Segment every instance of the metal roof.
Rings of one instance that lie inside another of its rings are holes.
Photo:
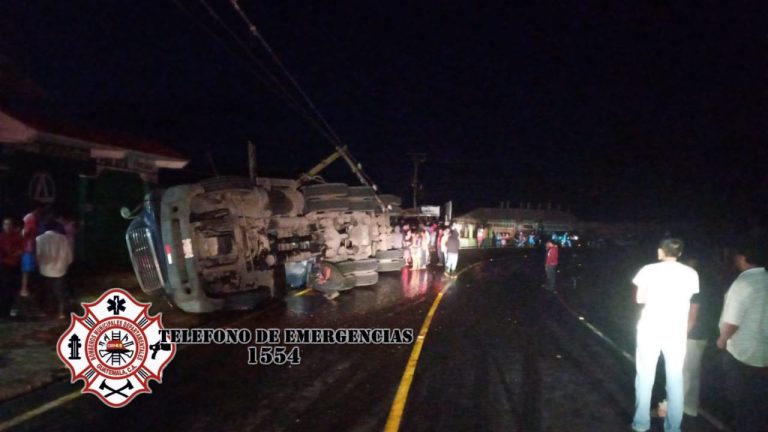
[[[456,218],[457,219],[472,219],[479,222],[512,220],[519,221],[552,221],[575,222],[576,218],[573,214],[560,210],[533,209],[519,208],[496,208],[484,207],[475,209]]]
[[[45,116],[26,113],[15,112],[5,109],[0,109],[0,143],[16,145],[23,149],[25,145],[29,145],[41,141],[51,141],[89,151],[92,158],[124,159],[129,152],[134,157],[150,161],[158,168],[169,168],[176,169],[183,168],[189,161],[177,151],[157,142],[149,140],[125,137],[117,134],[78,128],[67,123],[49,119]]]

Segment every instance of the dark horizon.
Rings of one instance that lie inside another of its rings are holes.
[[[438,204],[452,198],[460,212],[481,206],[497,207],[500,201],[562,204],[583,219],[620,220],[743,220],[749,225],[766,214],[768,181],[765,136],[765,74],[763,16],[759,10],[659,5],[498,5],[376,4],[342,3],[329,7],[292,2],[265,4],[243,3],[243,8],[364,167],[385,192],[398,194],[409,205],[412,167],[408,151],[426,152],[427,160],[420,168],[423,190],[420,202]],[[45,91],[45,110],[89,126],[162,140],[192,158],[191,171],[209,171],[208,151],[222,173],[246,174],[246,141],[256,142],[260,173],[296,177],[330,154],[334,149],[250,73],[253,62],[238,60],[195,22],[207,23],[217,35],[228,36],[200,2],[185,2],[187,14],[171,2],[139,2],[112,10],[90,1],[79,8],[53,2],[10,1],[0,22],[0,51]],[[266,55],[227,1],[207,3],[266,62]],[[339,160],[322,174],[329,181],[355,181]]]

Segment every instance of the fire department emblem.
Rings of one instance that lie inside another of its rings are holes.
[[[150,304],[137,302],[128,292],[118,288],[107,290],[96,302],[82,304],[85,311],[83,317],[73,314],[69,328],[60,338],[57,345],[58,355],[70,370],[72,383],[82,379],[85,383],[82,393],[93,393],[108,406],[118,408],[125,406],[139,394],[152,392],[149,386],[150,379],[161,383],[163,370],[174,357],[177,348],[172,343],[162,342],[159,330],[163,328],[160,314],[153,316],[148,315]]]

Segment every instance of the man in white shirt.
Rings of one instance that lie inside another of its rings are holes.
[[[56,231],[58,224],[50,217],[44,224],[45,232],[36,238],[36,256],[39,270],[44,282],[44,289],[49,293],[53,293],[58,302],[58,319],[65,319],[70,310],[70,296],[65,278],[69,267],[73,260],[72,249],[66,235]]]
[[[664,356],[667,380],[666,384],[668,401],[664,430],[668,432],[679,432],[683,414],[683,366],[686,352],[689,308],[691,296],[699,291],[699,281],[697,272],[691,268],[678,262],[684,247],[683,240],[671,238],[662,240],[657,251],[659,263],[644,266],[632,280],[637,288],[637,302],[644,305],[637,328],[636,367],[637,374],[635,384],[636,397],[635,410],[632,427],[636,431],[646,431],[650,429],[650,406],[658,359],[661,352]]]
[[[734,423],[735,430],[747,432],[768,430],[768,410],[765,405],[768,398],[768,271],[765,267],[766,259],[758,244],[746,244],[736,247],[734,255],[734,264],[741,273],[732,284],[726,294],[723,310],[720,321],[720,336],[717,342],[718,347],[727,351],[724,360],[724,367],[726,375],[726,387],[734,404]]]

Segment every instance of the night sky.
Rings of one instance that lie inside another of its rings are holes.
[[[422,203],[440,203],[452,198],[460,212],[478,206],[498,206],[499,201],[560,203],[585,219],[667,221],[671,220],[760,218],[765,215],[768,189],[766,139],[766,14],[759,1],[729,9],[682,2],[543,3],[535,2],[321,2],[241,0],[242,7],[340,136],[383,190],[401,195],[410,204],[411,150],[428,154],[422,167]],[[260,174],[297,177],[333,151],[331,145],[254,76],[255,63],[243,55],[235,56],[214,38],[230,36],[198,1],[180,0],[184,11],[171,0],[121,2],[5,0],[0,15],[0,52],[45,90],[44,109],[81,125],[161,140],[192,158],[191,171],[212,171],[205,155],[209,151],[220,173],[246,174],[245,141],[256,142]],[[263,62],[270,60],[227,1],[212,0],[208,3]],[[329,181],[354,181],[341,161],[322,174]],[[243,50],[230,38],[226,44],[239,55]]]

